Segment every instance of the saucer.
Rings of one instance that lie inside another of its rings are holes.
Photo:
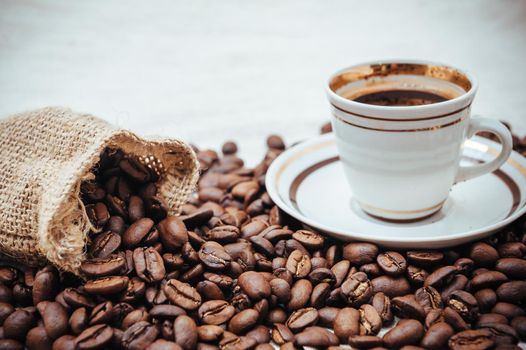
[[[499,170],[453,186],[449,196],[441,210],[429,217],[419,221],[404,223],[387,222],[370,216],[360,209],[355,201],[344,174],[338,155],[334,135],[329,133],[298,144],[284,152],[272,163],[266,175],[266,185],[268,193],[277,206],[293,217],[301,221],[306,226],[344,240],[357,240],[374,242],[386,247],[401,248],[441,248],[460,244],[487,236],[521,216],[526,210],[526,158],[514,151],[508,160]],[[462,163],[467,165],[490,161],[500,152],[500,144],[487,139],[475,136],[464,144]]]

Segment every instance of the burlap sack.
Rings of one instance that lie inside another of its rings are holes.
[[[93,177],[89,170],[98,162],[101,151],[107,146],[121,148],[124,152],[138,156],[144,164],[155,168],[162,174],[159,184],[160,194],[165,198],[171,213],[176,213],[192,192],[198,178],[198,163],[192,149],[183,142],[171,139],[142,139],[130,132],[119,129],[91,115],[79,114],[63,108],[46,108],[20,114],[0,121],[0,251],[4,256],[22,263],[37,265],[48,260],[64,270],[75,272],[85,258],[85,247],[88,233],[91,227],[79,197],[79,188],[82,181]]]

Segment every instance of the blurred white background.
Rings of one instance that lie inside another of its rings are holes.
[[[526,135],[526,1],[320,1],[229,1],[57,1],[1,0],[0,5],[0,116],[48,105],[64,105],[83,112],[89,112],[142,134],[159,134],[182,138],[204,147],[219,147],[226,138],[236,140],[242,149],[241,155],[259,157],[263,154],[265,135],[272,132],[282,134],[290,142],[316,135],[329,115],[323,88],[328,75],[339,68],[362,61],[381,58],[406,57],[441,61],[468,69],[480,78],[480,90],[473,107],[473,112],[511,122],[517,134]]]

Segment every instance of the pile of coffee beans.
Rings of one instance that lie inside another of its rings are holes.
[[[49,265],[37,270],[3,263],[0,268],[0,349],[79,350],[106,349],[190,350],[273,349],[329,348],[396,349],[519,349],[517,342],[526,340],[526,229],[524,217],[485,240],[452,249],[399,251],[386,250],[367,242],[342,243],[307,229],[278,209],[265,191],[265,173],[271,163],[286,147],[278,135],[267,138],[268,151],[263,161],[254,168],[247,168],[237,154],[237,145],[229,141],[223,145],[221,154],[211,150],[196,150],[203,170],[196,193],[184,207],[181,216],[170,216],[156,185],[159,175],[141,162],[117,149],[105,150],[95,171],[95,180],[81,184],[82,197],[93,228],[88,244],[88,258],[80,268],[83,280]],[[526,151],[526,144],[519,141],[516,147]]]

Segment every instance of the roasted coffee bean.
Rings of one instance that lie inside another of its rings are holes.
[[[188,240],[188,232],[184,224],[178,217],[174,216],[169,216],[164,219],[158,223],[157,228],[159,232],[159,236],[164,247],[168,250],[176,250],[181,248]]]
[[[508,319],[503,315],[494,313],[488,313],[486,314],[481,314],[478,318],[475,325],[476,328],[481,328],[497,323],[501,323],[506,324],[508,323]]]
[[[274,342],[279,345],[281,345],[294,340],[294,335],[290,329],[285,325],[280,323],[275,323],[271,332],[271,337]]]
[[[222,336],[224,332],[224,328],[214,325],[204,325],[197,327],[197,332],[198,338],[200,341],[209,342],[215,342],[219,340]]]
[[[468,255],[478,266],[490,267],[494,266],[499,257],[497,250],[490,245],[482,242],[478,242],[471,245]]]
[[[127,314],[122,321],[121,328],[124,330],[128,329],[128,328],[137,323],[143,321],[150,321],[150,316],[146,310],[138,309],[136,309]]]
[[[358,335],[360,332],[360,312],[353,308],[347,307],[341,309],[336,315],[332,323],[332,327],[336,335],[340,340],[341,343],[347,343],[350,336]]]
[[[157,326],[145,321],[141,321],[134,324],[127,329],[123,334],[121,344],[126,349],[135,350],[144,349],[154,342],[160,332]]]
[[[109,221],[110,215],[108,210],[105,204],[101,202],[97,202],[96,204],[90,204],[85,207],[86,213],[89,219],[93,226],[97,228],[102,228]]]
[[[147,350],[182,350],[182,347],[175,343],[164,339],[157,339],[157,340],[150,344],[146,349]]]
[[[197,291],[187,283],[181,282],[175,279],[170,279],[164,286],[163,290],[169,300],[173,303],[187,310],[194,310],[198,308],[201,304],[201,297]]]
[[[327,306],[319,309],[318,310],[319,317],[318,321],[318,325],[330,328],[334,328],[334,322],[338,314],[341,309],[335,307]]]
[[[291,290],[291,294],[290,299],[286,307],[291,311],[299,309],[305,306],[308,302],[313,289],[312,285],[310,281],[306,279],[299,279],[292,285]]]
[[[100,294],[105,295],[118,293],[126,289],[129,281],[128,277],[122,276],[109,276],[107,277],[103,277],[98,279],[92,280],[87,281],[84,286],[85,291],[90,294]]]
[[[498,253],[501,258],[522,258],[526,253],[526,245],[522,242],[504,242],[506,243],[499,244],[497,248]]]
[[[308,277],[311,282],[315,285],[321,283],[327,283],[330,285],[334,285],[336,282],[336,278],[334,274],[330,269],[321,267],[319,268],[314,269],[309,273]]]
[[[487,289],[482,289],[474,293],[474,296],[477,301],[479,308],[480,312],[487,312],[493,308],[497,301],[497,297],[496,293],[492,289],[486,288]]]
[[[298,230],[292,234],[292,237],[303,245],[309,249],[318,249],[322,247],[324,243],[324,239],[323,236],[315,232],[306,230]]]
[[[395,277],[387,276],[383,276],[377,277],[371,280],[371,284],[375,293],[382,292],[389,297],[393,297],[405,295],[410,293],[411,289],[408,281],[404,276]]]
[[[236,241],[239,237],[240,233],[239,229],[235,226],[228,225],[218,226],[211,229],[207,231],[204,235],[205,240],[215,241],[222,244],[232,243]]]
[[[417,266],[426,268],[435,266],[441,262],[444,258],[444,254],[440,252],[434,251],[408,251],[406,254],[407,258],[411,264],[413,264]]]
[[[503,283],[508,281],[507,276],[501,272],[497,271],[484,271],[474,276],[470,281],[470,287],[475,290],[486,288],[495,288]]]
[[[268,298],[271,294],[271,286],[269,282],[264,278],[262,274],[253,271],[245,272],[238,277],[238,284],[243,291],[245,293],[253,300],[257,301],[264,298]]]
[[[121,243],[121,236],[118,234],[110,231],[106,231],[97,235],[94,239],[89,249],[89,252],[92,257],[99,258],[104,258],[108,257],[113,253],[120,247]]]
[[[424,308],[417,300],[413,294],[409,294],[404,296],[394,297],[391,301],[392,306],[394,314],[400,318],[407,318],[416,319],[421,321],[425,320],[426,312]]]
[[[205,302],[200,306],[198,310],[198,314],[200,321],[205,324],[214,325],[219,325],[224,323],[230,320],[235,313],[235,308],[226,301],[222,300],[211,300],[206,302]]]
[[[448,299],[452,292],[456,291],[457,290],[462,290],[466,287],[469,282],[467,277],[461,274],[456,274],[452,279],[450,283],[445,286],[442,290],[440,294],[443,300],[444,299]]]
[[[135,270],[138,276],[145,281],[150,283],[155,282],[161,281],[165,276],[166,272],[163,260],[161,256],[154,248],[150,247],[138,247],[133,252],[133,258]]]
[[[406,274],[408,279],[411,284],[417,286],[421,286],[423,285],[425,280],[429,275],[429,273],[425,270],[423,268],[412,265],[407,266],[407,270]]]
[[[283,304],[287,304],[291,297],[291,288],[289,284],[284,280],[279,278],[275,278],[270,281],[270,283],[271,291],[272,295],[276,296],[278,301],[279,302]]]
[[[495,345],[495,341],[493,340],[491,332],[487,329],[480,329],[476,330],[467,330],[456,334],[451,337],[448,342],[449,348],[453,350],[479,350],[491,349]]]
[[[200,249],[198,255],[201,262],[209,268],[216,270],[222,270],[228,268],[232,259],[230,255],[226,252],[223,246],[216,242],[211,241],[203,244]]]
[[[87,326],[89,321],[89,315],[86,309],[87,308],[82,307],[77,309],[71,314],[71,315],[68,322],[69,325],[74,334],[78,335],[79,334],[86,329]]]
[[[526,260],[518,258],[502,258],[497,261],[495,267],[496,270],[504,274],[510,278],[520,279],[526,277]]]
[[[526,300],[526,281],[520,281],[512,281],[504,283],[497,288],[496,293],[500,301],[513,303],[517,304]]]
[[[447,346],[448,340],[455,332],[451,326],[445,322],[439,322],[432,325],[427,331],[420,343],[424,348],[433,350],[434,349],[442,349]]]
[[[43,313],[41,313],[45,331],[50,338],[55,339],[67,333],[68,326],[68,316],[67,311],[62,305],[57,302],[48,302],[45,307]]]
[[[317,348],[321,348],[338,345],[339,341],[337,336],[324,328],[315,326],[311,326],[306,328],[305,330],[300,333],[296,334],[295,339],[295,343],[300,346],[307,346]]]
[[[24,339],[28,331],[35,326],[36,320],[34,314],[24,309],[17,309],[8,316],[3,323],[4,336],[7,338],[22,340]]]
[[[152,233],[152,229],[154,229],[154,221],[149,218],[143,218],[136,221],[126,229],[122,236],[122,242],[125,248],[134,248],[138,246],[142,242],[146,241]]]
[[[266,326],[260,325],[245,334],[247,335],[245,336],[253,338],[259,344],[269,343],[271,339],[270,336],[270,331]]]
[[[391,302],[388,296],[381,292],[377,292],[374,296],[372,300],[372,306],[374,307],[381,318],[384,324],[388,324],[392,321],[394,317],[391,310]]]
[[[273,149],[284,150],[285,148],[285,144],[281,136],[277,135],[271,135],[267,137],[266,141],[267,147]]]
[[[360,349],[366,349],[380,347],[384,344],[381,338],[376,336],[366,335],[354,335],[349,338],[349,344],[353,347]]]
[[[175,342],[182,348],[185,350],[190,350],[194,349],[197,343],[197,326],[195,322],[191,317],[184,315],[179,315],[175,320],[173,325],[174,329]]]
[[[383,340],[386,347],[390,349],[393,348],[399,348],[405,345],[418,344],[424,335],[424,328],[420,322],[416,320],[404,319],[399,321],[397,325],[391,329],[383,336]]]
[[[31,329],[27,334],[25,341],[28,350],[52,350],[53,339],[48,336],[44,327],[38,326]]]
[[[310,273],[311,269],[311,264],[309,255],[305,253],[300,250],[294,250],[289,256],[286,264],[286,268],[297,278],[304,278]]]
[[[255,326],[258,320],[259,316],[259,312],[253,309],[246,309],[233,316],[230,320],[228,324],[228,330],[236,334],[240,334],[245,332],[249,330]]]
[[[517,316],[511,320],[510,324],[515,330],[518,336],[522,341],[526,341],[526,317],[524,316]]]
[[[196,289],[203,299],[204,300],[220,300],[225,299],[225,296],[223,292],[219,287],[218,285],[213,282],[204,280],[206,281],[201,281],[196,285]]]
[[[351,264],[356,265],[361,265],[369,263],[375,262],[378,254],[378,248],[375,244],[361,242],[363,243],[350,243],[343,247],[343,255],[344,259],[349,260]]]
[[[360,265],[359,271],[366,273],[369,277],[370,278],[378,277],[379,276],[383,273],[380,267],[377,263],[368,263],[370,264],[365,264],[361,266]]]
[[[119,161],[119,167],[125,175],[126,175],[132,180],[141,183],[145,183],[149,181],[151,176],[149,169],[137,160],[132,158],[127,158]]]
[[[111,327],[107,325],[102,324],[93,326],[85,330],[80,334],[79,334],[75,340],[76,349],[83,350],[88,350],[104,348],[106,346],[111,342],[113,335],[113,331]]]
[[[124,257],[119,255],[112,255],[105,258],[99,258],[89,259],[83,262],[80,267],[80,271],[84,274],[90,277],[99,277],[106,276],[118,273],[124,271],[126,265],[126,261]],[[34,296],[34,290],[33,293]]]
[[[256,344],[256,340],[250,337],[243,336],[231,335],[226,336],[226,331],[223,339],[219,343],[219,348],[222,350],[249,350],[255,348]]]
[[[507,324],[500,324],[491,324],[484,327],[489,330],[493,336],[493,340],[498,344],[516,344],[518,341],[518,337],[516,332],[513,327]]]
[[[441,309],[443,306],[442,297],[435,288],[430,286],[426,287],[422,287],[415,291],[415,298],[418,303],[422,306],[426,314],[432,309]]]
[[[474,265],[474,261],[468,258],[460,258],[455,261],[454,265],[457,269],[458,273],[460,273],[466,275],[470,273],[473,269]]]
[[[286,325],[290,330],[294,332],[298,332],[307,327],[315,324],[318,320],[318,313],[316,309],[310,307],[308,308],[298,309],[291,314],[287,320]]]
[[[438,289],[443,287],[447,285],[452,279],[455,274],[457,274],[457,270],[455,266],[445,266],[440,268],[439,268],[434,271],[426,278],[424,282],[424,286],[431,286]]]
[[[444,320],[449,324],[457,331],[461,331],[465,330],[469,328],[466,322],[458,312],[454,309],[450,307],[445,307],[442,313]]]
[[[33,283],[32,291],[32,295],[33,305],[36,305],[40,302],[46,300],[53,300],[58,292],[60,282],[58,273],[56,269],[48,265],[36,273]]]
[[[350,268],[350,262],[347,260],[342,260],[332,265],[331,270],[335,277],[335,287],[340,287],[343,282],[347,276]]]
[[[331,288],[329,284],[324,282],[318,284],[313,288],[312,293],[310,299],[310,305],[316,308],[320,308],[324,306],[328,297],[330,296]]]
[[[365,304],[360,307],[359,311],[360,315],[360,335],[376,335],[382,327],[382,320],[375,308],[371,305]]]
[[[475,320],[478,315],[478,305],[477,301],[473,295],[467,292],[463,291],[454,291],[451,295],[447,303],[447,305],[459,313],[462,317],[462,318],[468,322]]]
[[[524,316],[526,315],[526,311],[519,306],[517,305],[505,302],[497,302],[493,308],[491,310],[492,313],[497,313],[501,314],[505,316],[509,319],[511,319],[518,316]]]
[[[407,263],[405,259],[402,255],[397,252],[391,251],[387,251],[378,255],[376,260],[380,268],[387,274],[393,276],[397,276],[402,274],[406,271],[407,267]]]
[[[359,306],[369,301],[373,294],[373,287],[366,274],[362,272],[357,272],[350,276],[342,285],[340,294],[346,301],[349,305],[354,306]]]

